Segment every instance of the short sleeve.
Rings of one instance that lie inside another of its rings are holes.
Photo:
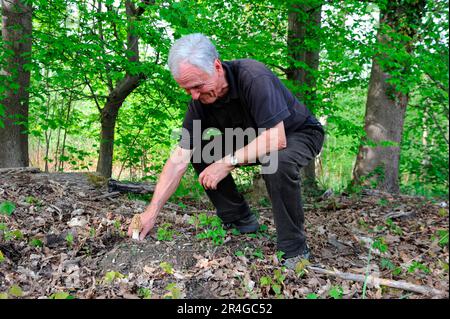
[[[182,129],[178,144],[182,149],[192,150],[194,144],[193,140],[194,136],[194,121],[196,120],[201,121],[201,117],[196,106],[194,102],[191,101],[187,111],[182,125]]]
[[[275,76],[269,75],[261,75],[253,80],[246,91],[246,97],[251,115],[252,115],[258,128],[272,128],[280,122],[288,118],[290,114],[285,96],[284,96],[281,82]]]

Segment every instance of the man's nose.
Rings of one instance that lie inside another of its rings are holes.
[[[200,94],[200,92],[199,91],[194,89],[190,89],[189,92],[193,99],[196,100],[199,98]]]

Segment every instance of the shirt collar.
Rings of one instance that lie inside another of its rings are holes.
[[[236,99],[238,98],[238,94],[237,90],[236,83],[232,69],[231,62],[227,62],[223,61],[222,64],[223,67],[226,75],[226,79],[228,84],[228,93],[223,97],[219,99],[215,102],[212,105],[216,107],[221,107],[230,102],[231,99]]]
[[[229,90],[227,96],[228,96],[232,99],[234,99],[238,98],[238,94],[236,84],[235,78],[232,70],[231,63],[232,62],[224,62],[226,61],[222,62],[223,68],[225,69],[227,81],[228,82]]]

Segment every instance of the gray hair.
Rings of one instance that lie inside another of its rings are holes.
[[[168,63],[169,68],[173,76],[176,77],[179,75],[179,65],[182,63],[188,63],[201,69],[211,75],[214,70],[214,61],[220,57],[213,43],[204,35],[199,33],[187,35],[175,41],[169,52]]]

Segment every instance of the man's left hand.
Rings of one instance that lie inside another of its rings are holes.
[[[199,176],[199,180],[200,184],[202,184],[205,189],[209,189],[216,190],[218,183],[222,180],[233,170],[234,166],[230,164],[228,160],[223,159],[214,163],[213,163],[206,168],[202,172]]]

